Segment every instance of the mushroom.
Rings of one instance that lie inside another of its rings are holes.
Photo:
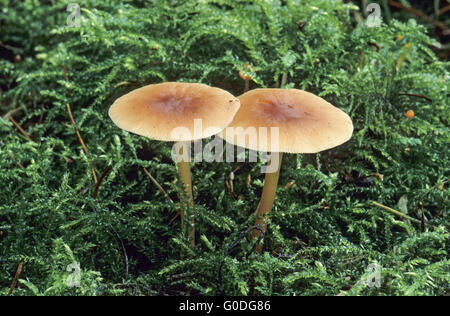
[[[168,82],[159,84],[148,85],[137,89],[117,99],[109,109],[109,115],[113,122],[121,129],[152,139],[163,141],[177,142],[173,148],[176,152],[171,154],[176,161],[179,175],[184,185],[189,204],[193,207],[192,185],[190,167],[190,142],[214,135],[218,133],[231,122],[239,107],[239,101],[231,94],[224,90],[197,83],[184,83]],[[195,230],[192,216],[190,236],[191,249],[195,244]],[[181,211],[181,224],[184,228],[184,213]]]
[[[353,131],[353,125],[349,116],[323,99],[313,94],[297,89],[256,89],[239,96],[241,106],[230,125],[219,134],[229,143],[242,147],[261,152],[271,152],[270,166],[273,172],[266,172],[262,196],[256,212],[256,220],[255,225],[259,225],[264,233],[266,228],[263,216],[269,213],[273,207],[283,153],[315,153],[335,147],[349,140]],[[259,231],[252,231],[253,238],[258,237]],[[258,253],[262,251],[262,243],[257,246]],[[256,132],[256,137],[250,137],[251,131]]]

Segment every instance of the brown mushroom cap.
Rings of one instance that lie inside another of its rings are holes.
[[[165,83],[149,85],[135,90],[117,99],[109,110],[109,116],[116,125],[124,130],[153,139],[164,141],[189,141],[208,137],[218,133],[231,122],[239,107],[239,101],[231,94],[224,90],[197,83],[184,83],[169,82]],[[202,130],[199,136],[194,134],[194,119],[201,119]],[[172,135],[172,131],[180,127],[185,127],[191,132],[186,135]]]
[[[221,136],[229,143],[254,150],[266,152],[276,151],[290,153],[316,153],[339,145],[350,139],[353,131],[353,125],[349,116],[323,99],[313,94],[297,89],[255,89],[240,96],[241,107],[228,127],[241,127],[245,130],[254,127],[258,133],[257,142],[249,137],[239,138],[227,128],[221,132]],[[271,127],[279,127],[279,139],[278,150],[272,150],[271,141]],[[260,143],[260,127],[267,127],[267,142]]]

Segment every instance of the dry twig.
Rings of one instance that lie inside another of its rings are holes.
[[[434,101],[431,98],[423,95],[418,94],[404,93],[400,93],[397,95],[402,96],[408,96],[422,98],[427,100],[431,102]]]
[[[72,114],[71,109],[69,104],[67,104],[67,108],[69,116],[77,136],[86,155],[89,165],[90,166],[94,181],[95,185],[98,182],[96,173],[92,163],[89,158],[89,154],[86,146],[78,130]]]
[[[31,138],[20,125],[16,122],[12,116],[9,116],[9,120],[13,123],[20,132],[23,135],[30,141],[34,141]]]
[[[421,222],[420,220],[413,218],[400,212],[396,210],[381,204],[374,201],[373,200],[372,204],[381,208],[395,215],[409,220],[420,224]]]
[[[428,16],[422,12],[418,10],[404,5],[396,1],[389,0],[388,3],[390,6],[395,7],[399,9],[401,9],[415,15],[420,18],[432,24],[440,29],[444,33],[449,31],[449,30],[444,24],[433,19]]]
[[[14,289],[16,288],[17,282],[19,278],[22,271],[23,263],[23,261],[21,261],[18,267],[14,278],[12,283],[10,287],[9,293],[8,293],[9,295],[13,293]]]
[[[103,180],[106,176],[113,168],[111,165],[109,166],[108,166],[102,174],[99,180],[96,184],[96,186],[93,193],[93,198],[95,199],[97,196],[99,188]]]
[[[143,168],[143,169],[146,174],[156,186],[164,195],[169,202],[173,202],[173,201],[167,193],[157,181],[148,171],[146,168]]]

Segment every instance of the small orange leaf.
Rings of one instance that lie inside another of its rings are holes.
[[[292,187],[295,183],[294,181],[291,181],[285,185],[285,189],[288,189]]]

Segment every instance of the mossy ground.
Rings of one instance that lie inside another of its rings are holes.
[[[14,295],[170,295],[190,293],[198,295],[448,295],[450,278],[448,201],[449,157],[449,63],[435,56],[436,42],[416,20],[384,19],[379,27],[368,27],[354,20],[355,4],[326,0],[288,0],[116,1],[78,0],[81,10],[80,27],[67,27],[66,1],[0,1],[0,89],[0,274],[0,294],[6,295],[20,261],[24,265]],[[263,183],[259,163],[198,163],[192,165],[197,235],[197,243],[192,260],[187,240],[180,232],[179,219],[172,220],[182,205],[179,198],[181,189],[170,153],[170,144],[149,140],[118,129],[106,115],[115,98],[146,84],[168,81],[203,82],[239,95],[245,86],[239,75],[248,61],[253,67],[251,87],[277,87],[285,78],[285,86],[314,92],[351,115],[355,128],[353,139],[340,147],[314,155],[285,155],[276,199],[261,256],[251,251],[253,242],[240,234],[252,225]],[[81,269],[81,286],[68,287],[68,265],[77,261]],[[381,287],[366,285],[371,263],[381,267]],[[420,222],[405,220],[373,205],[372,201],[398,209]],[[68,103],[89,154],[84,153],[68,115]],[[146,168],[175,201],[170,204],[142,169]],[[91,165],[99,178],[106,171],[96,197]],[[11,122],[13,117],[29,137],[29,141]],[[404,114],[411,109],[416,113],[410,120]],[[233,192],[229,182],[233,171]]]

